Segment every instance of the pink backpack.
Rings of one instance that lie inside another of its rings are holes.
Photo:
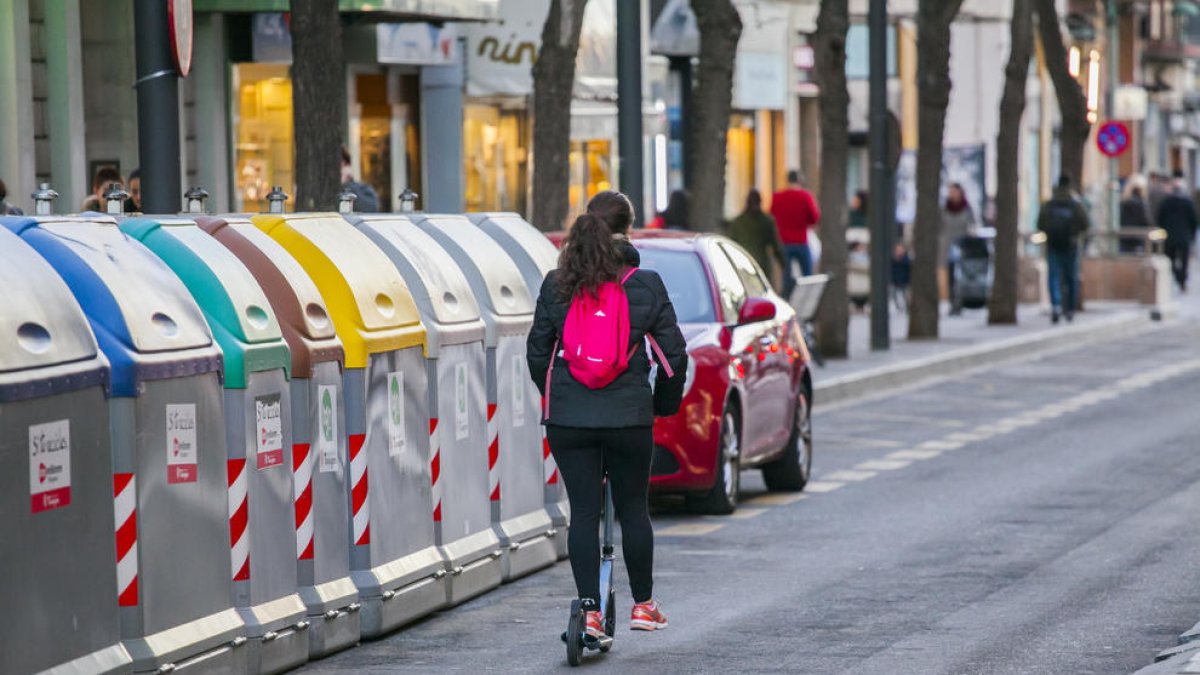
[[[583,292],[572,299],[564,325],[561,341],[563,356],[574,379],[590,389],[599,389],[608,385],[627,369],[629,360],[638,346],[626,349],[630,338],[629,303],[623,286],[638,268],[632,268],[621,278],[620,283],[608,282],[601,285],[594,296]],[[554,361],[558,354],[560,341],[556,341],[551,358],[551,365],[547,372],[544,416],[548,418],[551,380]],[[674,376],[656,341],[647,334],[648,340],[669,378]]]

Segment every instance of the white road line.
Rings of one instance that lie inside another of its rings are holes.
[[[709,535],[725,526],[719,523],[685,523],[668,527],[655,532],[655,536],[679,536],[684,537]]]
[[[729,517],[737,519],[748,519],[759,516],[767,511],[767,509],[761,509],[740,507],[733,513]],[[751,501],[750,503],[761,503],[759,502]]]
[[[829,442],[849,445],[882,448],[892,448],[901,447],[905,444],[902,442],[884,439],[876,439],[851,436],[837,435],[822,435],[822,442]]]
[[[858,482],[870,479],[877,475],[877,472],[871,471],[841,470],[822,476],[822,479],[835,482]]]
[[[843,487],[846,483],[836,482],[812,481],[807,484],[806,489],[807,492],[815,494],[826,493],[834,491]]]
[[[873,471],[884,471],[899,470],[911,465],[912,461],[904,460],[877,459],[862,462],[854,467],[856,470]]]
[[[948,435],[945,441],[954,442],[969,443],[987,439],[991,435],[971,432],[961,432]]]
[[[886,459],[907,460],[925,460],[934,458],[942,455],[941,451],[931,450],[924,450],[911,449],[891,453],[885,457]]]
[[[807,498],[807,495],[800,493],[772,493],[760,495],[749,500],[745,503],[757,506],[778,506],[787,505]]]
[[[949,451],[958,449],[964,446],[965,442],[948,440],[934,440],[925,442],[919,445],[918,448],[926,450]]]

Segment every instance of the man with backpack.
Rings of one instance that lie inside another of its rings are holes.
[[[1186,195],[1186,185],[1182,179],[1177,179],[1173,192],[1163,198],[1156,214],[1156,221],[1159,227],[1165,230],[1167,234],[1164,251],[1171,262],[1174,277],[1181,291],[1186,291],[1191,245],[1196,235],[1198,223],[1197,209],[1193,201]]]
[[[1038,217],[1037,229],[1046,236],[1046,251],[1048,267],[1048,282],[1052,308],[1052,322],[1057,324],[1063,315],[1069,323],[1072,319],[1079,300],[1079,246],[1082,235],[1091,227],[1087,212],[1072,193],[1070,175],[1062,174],[1052,198],[1043,204]],[[1066,292],[1063,298],[1064,286]]]

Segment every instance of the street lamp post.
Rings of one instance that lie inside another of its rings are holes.
[[[168,4],[162,0],[137,0],[134,4],[137,79],[135,83],[137,100],[139,157],[143,178],[141,210],[146,213],[174,213],[180,210],[181,156],[178,105],[177,65],[173,62]]]
[[[888,350],[890,346],[890,323],[888,297],[891,258],[892,218],[889,195],[888,131],[887,84],[887,0],[871,0],[869,7],[869,110],[870,194],[870,243],[871,247],[870,266],[871,285],[870,296],[871,350]]]
[[[1107,0],[1106,20],[1107,24],[1108,62],[1108,83],[1106,101],[1107,118],[1111,121],[1116,120],[1116,93],[1119,77],[1119,36],[1117,20],[1117,0]],[[1120,194],[1119,173],[1119,159],[1114,156],[1109,159],[1108,225],[1110,232],[1115,233],[1119,227]],[[1109,240],[1116,242],[1115,237]]]

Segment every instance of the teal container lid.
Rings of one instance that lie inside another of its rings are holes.
[[[253,275],[237,257],[188,218],[147,216],[122,220],[119,225],[122,231],[141,242],[167,264],[182,281],[202,310],[225,356],[225,388],[244,389],[250,373],[283,369],[290,379],[291,358],[290,353],[268,299]]]

